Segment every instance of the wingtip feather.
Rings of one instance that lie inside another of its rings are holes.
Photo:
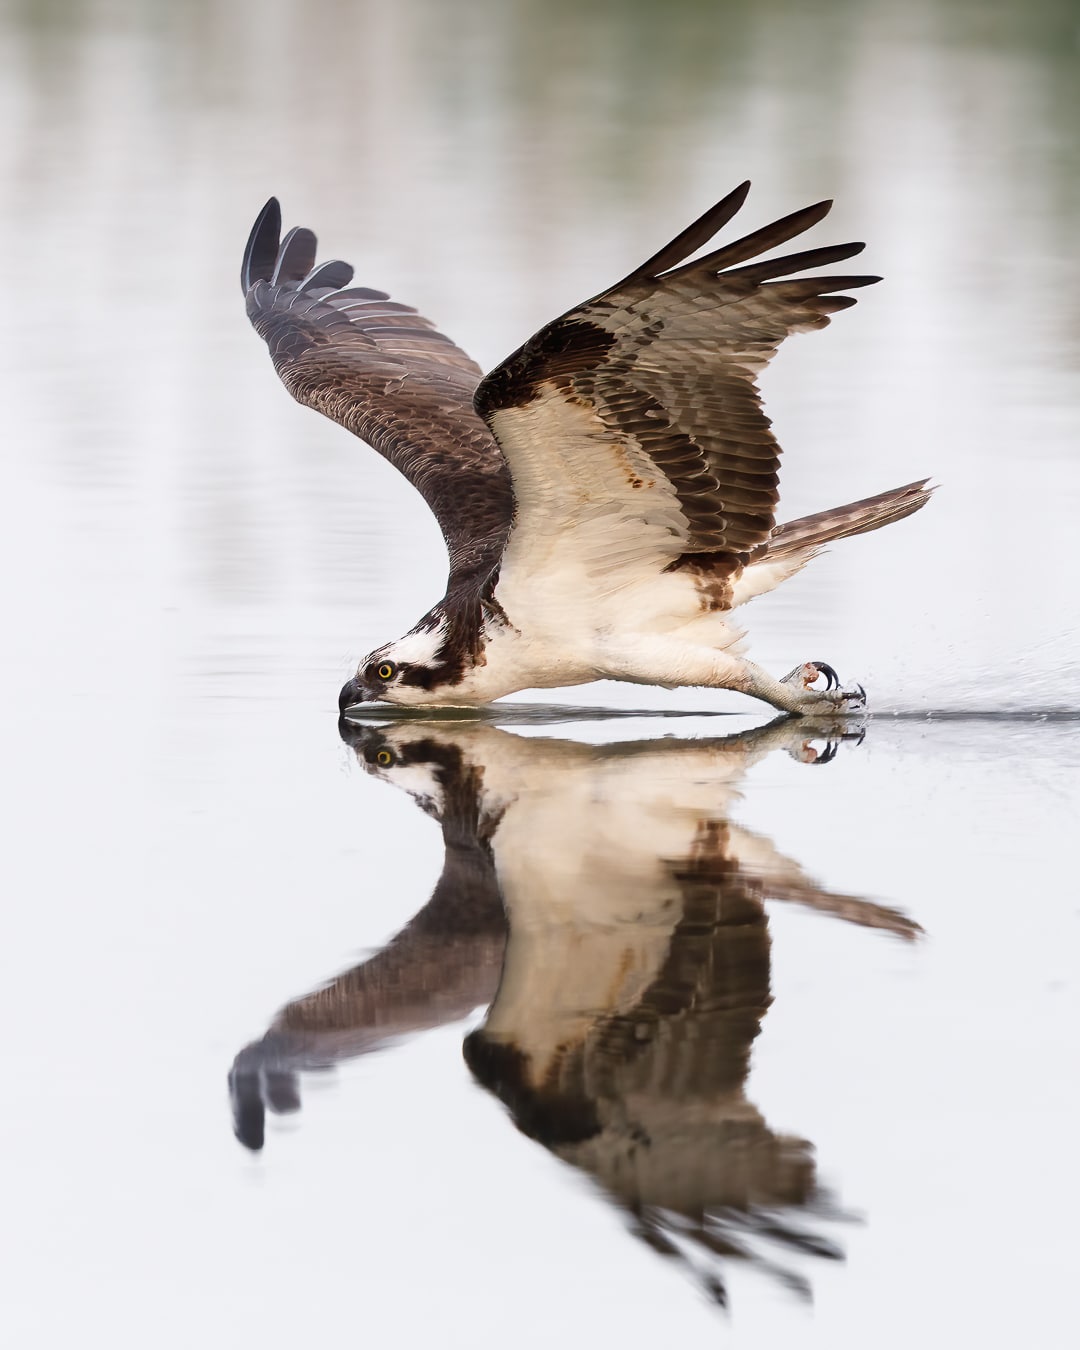
[[[684,272],[717,273],[749,260],[807,231],[826,217],[832,206],[832,200],[825,200],[800,209],[727,245],[686,265]]]
[[[244,253],[241,274],[242,290],[246,295],[257,281],[270,279],[277,258],[281,226],[281,205],[275,196],[271,196],[260,212],[250,232]]]
[[[622,281],[619,285],[646,278],[654,278],[679,264],[705,244],[738,213],[747,198],[751,185],[750,180],[745,180],[736,187]]]
[[[297,226],[290,229],[281,242],[271,281],[276,286],[286,282],[300,282],[314,269],[317,250],[317,240],[314,232],[306,227]]]

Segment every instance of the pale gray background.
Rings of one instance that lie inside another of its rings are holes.
[[[832,887],[900,904],[929,930],[918,948],[785,909],[774,914],[774,1005],[756,1048],[750,1092],[773,1124],[815,1141],[823,1177],[868,1223],[844,1233],[848,1264],[813,1267],[813,1313],[755,1275],[733,1273],[734,1318],[726,1329],[686,1281],[632,1242],[607,1206],[512,1126],[467,1075],[455,1026],[306,1086],[304,1111],[253,1160],[231,1139],[223,1083],[232,1055],[285,1003],[383,941],[424,902],[441,862],[439,835],[407,799],[361,776],[335,738],[335,692],[359,654],[408,627],[438,595],[442,544],[421,502],[372,453],[288,400],[244,317],[237,276],[249,223],[271,191],[366,283],[417,305],[490,366],[550,316],[622,275],[743,177],[752,177],[751,226],[828,194],[838,205],[814,241],[867,238],[866,266],[887,277],[824,334],[794,340],[765,378],[768,404],[785,447],[785,517],[933,474],[942,491],[917,519],[842,546],[751,612],[755,657],[778,672],[813,656],[866,683],[878,711],[1076,709],[1078,685],[1080,86],[1077,9],[1071,0],[869,3],[332,3],[27,2],[0,4],[0,255],[4,260],[0,562],[4,579],[4,904],[3,1314],[15,1345],[281,1346],[344,1339],[408,1345],[643,1345],[719,1335],[739,1346],[1070,1343],[1073,1314],[1078,906],[1074,867],[1080,757],[1076,724],[875,722],[867,743],[817,775],[777,756],[753,771],[740,815]],[[594,687],[573,701],[748,710],[735,696]],[[641,723],[618,734],[699,733],[709,725]]]

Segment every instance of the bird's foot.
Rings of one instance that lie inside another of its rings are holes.
[[[791,710],[804,716],[846,714],[856,714],[866,711],[866,692],[859,683],[848,689],[843,688],[834,669],[828,663],[812,661],[804,663],[790,672],[779,682],[799,691]],[[824,689],[814,688],[816,682],[823,677],[826,682]]]
[[[837,715],[833,713],[800,718],[798,726],[805,729],[805,735],[786,747],[788,754],[798,762],[813,765],[823,765],[832,761],[838,753],[841,745],[847,743],[861,745],[866,735],[866,726],[848,715]]]

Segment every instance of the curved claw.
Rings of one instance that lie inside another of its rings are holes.
[[[839,741],[835,739],[829,739],[824,748],[813,762],[816,765],[822,765],[830,762],[836,757],[839,747]]]
[[[832,689],[840,687],[840,681],[838,676],[834,669],[828,663],[817,661],[812,661],[808,663],[810,665],[826,678],[826,691],[831,691]]]

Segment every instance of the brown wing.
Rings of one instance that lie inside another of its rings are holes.
[[[300,1109],[301,1071],[327,1067],[382,1048],[400,1039],[460,1019],[492,999],[498,986],[507,936],[506,919],[490,846],[490,824],[479,819],[482,770],[453,748],[439,753],[443,805],[440,814],[445,851],[442,874],[428,903],[382,950],[312,993],[292,1001],[278,1015],[265,1035],[239,1052],[228,1075],[236,1135],[248,1147],[258,1151],[265,1141],[265,1111],[286,1112]],[[362,762],[374,768],[378,751],[388,745],[410,747],[407,736],[391,743],[375,726],[342,726],[341,733]],[[425,748],[423,738],[411,738]]]
[[[837,276],[791,279],[791,273],[845,259],[862,250],[861,242],[819,248],[767,261],[748,261],[800,234],[828,214],[830,201],[806,208],[695,261],[678,266],[738,212],[750,185],[743,184],[619,284],[551,323],[485,378],[476,394],[476,407],[492,428],[510,464],[521,526],[527,528],[531,517],[560,522],[567,533],[594,528],[597,502],[606,502],[611,519],[649,527],[635,535],[647,550],[667,561],[693,554],[732,555],[733,568],[769,536],[774,526],[780,450],[762,406],[755,380],[788,333],[824,327],[831,314],[856,302],[835,292],[873,283],[877,276]]]
[[[315,266],[316,238],[309,229],[293,229],[280,241],[281,214],[278,200],[271,198],[255,223],[244,254],[242,281],[250,321],[267,343],[278,374],[293,397],[345,426],[393,463],[423,496],[440,524],[450,556],[451,582],[491,571],[500,559],[514,508],[507,465],[490,432],[473,408],[473,396],[482,371],[454,344],[414,310],[376,290],[349,287],[354,271],[349,264],[334,260]]]

